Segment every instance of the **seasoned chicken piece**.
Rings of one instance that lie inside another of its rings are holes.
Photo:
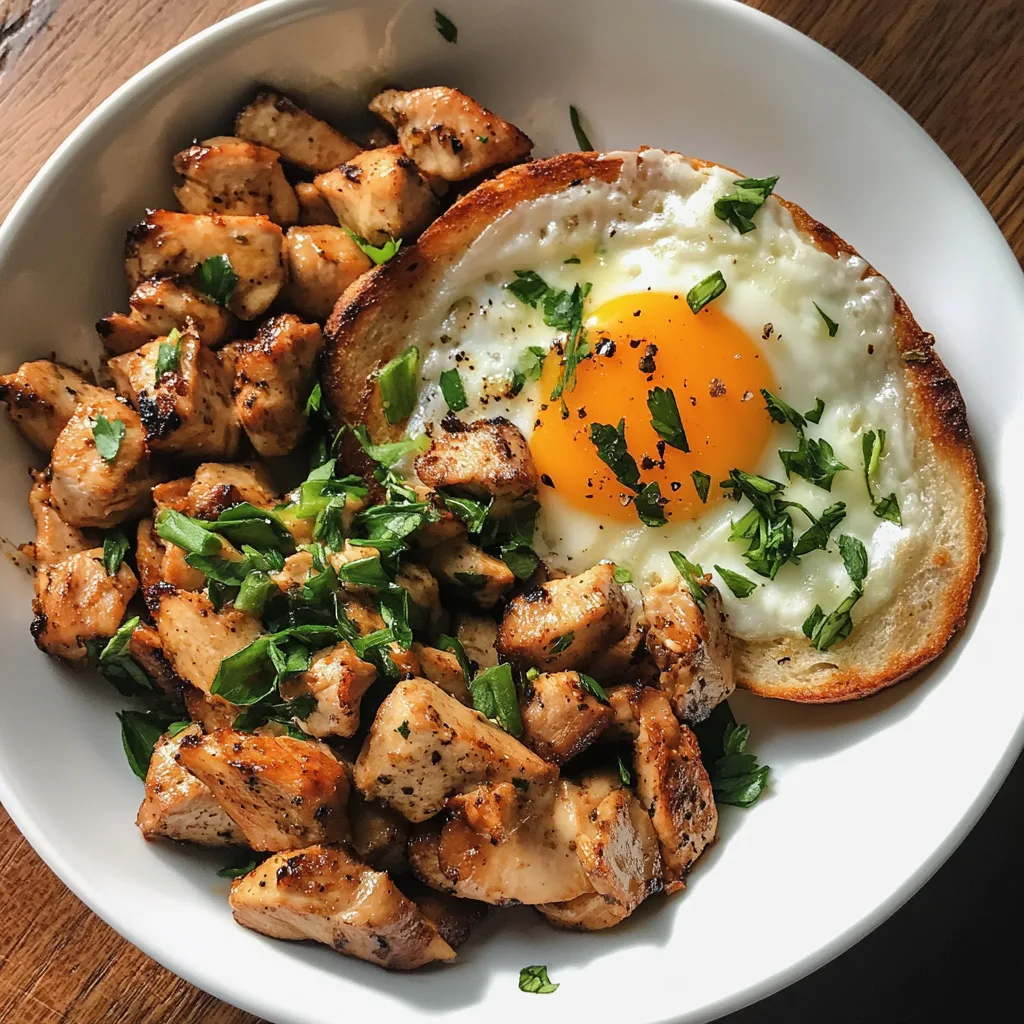
[[[508,734],[425,679],[413,679],[398,683],[380,707],[355,766],[354,782],[367,798],[382,799],[412,822],[424,821],[440,810],[449,794],[462,791],[484,781],[549,781],[557,776],[557,769],[539,758]]]
[[[218,803],[208,787],[175,760],[182,739],[199,729],[193,727],[172,738],[166,735],[156,742],[145,782],[145,796],[139,810],[136,823],[146,840],[162,838],[216,847],[245,845],[245,839],[240,829]]]
[[[222,661],[252,643],[262,632],[259,621],[251,616],[227,607],[217,612],[206,594],[177,591],[173,586],[157,585],[146,590],[146,602],[156,624],[162,647],[174,671],[185,681],[208,694]]]
[[[472,700],[467,681],[457,656],[451,652],[413,642],[411,650],[420,664],[422,675],[459,701],[467,706],[472,706]]]
[[[160,574],[161,580],[177,590],[198,592],[204,589],[206,585],[206,577],[203,572],[189,565],[187,561],[187,552],[171,543],[165,546],[160,568]]]
[[[345,769],[324,744],[282,736],[264,736],[221,729],[206,736],[194,735],[182,739],[177,757],[180,763],[209,787],[220,804],[244,833],[247,845],[257,851],[298,849],[315,842],[334,842],[346,837],[348,830],[346,812],[349,784]]]
[[[323,336],[319,326],[302,322],[292,314],[281,314],[262,324],[254,341],[243,346],[238,355],[236,379],[233,390],[236,407],[244,428],[257,452],[263,457],[286,455],[294,449],[307,430],[308,424],[304,409],[307,397],[313,385],[316,361],[323,346]]]
[[[109,577],[103,562],[102,547],[73,553],[58,562],[38,564],[35,580],[34,618],[30,628],[37,646],[46,653],[72,661],[83,662],[87,659],[86,641],[113,636],[124,618],[127,606],[139,585],[128,563],[122,563],[116,575]]]
[[[448,626],[448,615],[441,603],[438,581],[428,569],[412,562],[403,562],[395,578],[395,583],[409,593],[411,625],[414,629],[432,635],[445,631]]]
[[[377,872],[358,861],[343,847],[312,846],[302,851],[273,855],[247,875],[232,884],[230,903],[237,923],[274,938],[295,940],[312,939],[348,955],[391,969],[413,969],[436,960],[446,961],[455,958],[455,953],[428,918],[399,891],[386,873]]]
[[[288,294],[291,303],[301,315],[322,322],[329,316],[342,292],[361,275],[373,267],[373,262],[343,228],[329,225],[290,228],[286,234],[285,243],[290,279]]]
[[[483,500],[494,498],[493,515],[501,517],[515,501],[535,492],[538,484],[538,475],[526,440],[517,427],[503,418],[460,424],[457,430],[453,424],[446,428],[448,432],[436,438],[431,448],[415,459],[415,470],[421,480],[431,488],[442,488]]]
[[[209,258],[226,255],[237,278],[227,303],[231,312],[244,320],[254,319],[268,308],[287,282],[287,269],[284,259],[282,229],[266,217],[186,214],[156,209],[148,213],[145,219],[129,231],[126,243],[126,271],[129,283],[133,288],[153,276],[190,275]]]
[[[410,825],[404,819],[381,802],[364,800],[357,790],[353,790],[350,796],[348,807],[351,835],[351,844],[359,858],[376,869],[397,874],[406,872],[407,867],[406,849]]]
[[[496,645],[498,630],[498,625],[493,619],[477,615],[461,614],[456,620],[456,637],[462,644],[471,665],[478,671],[498,665]]]
[[[425,549],[436,547],[458,537],[464,537],[467,532],[465,524],[440,500],[438,495],[423,484],[413,478],[408,484],[414,493],[416,501],[424,501],[429,502],[438,519],[421,527],[413,534],[411,539],[418,548]]]
[[[223,463],[214,462],[200,464],[187,490],[187,513],[195,517],[212,520],[217,518],[225,510],[237,504],[246,502],[261,508],[271,508],[278,501],[273,483],[264,467],[254,463]]]
[[[528,157],[533,142],[517,128],[479,105],[475,100],[454,88],[438,86],[407,91],[388,89],[377,95],[369,105],[369,109],[386,121],[397,131],[399,143],[423,172],[451,182],[463,181],[491,168],[513,163]]]
[[[237,455],[242,439],[241,425],[231,396],[232,376],[222,365],[216,353],[202,345],[198,334],[190,324],[183,333],[147,343],[137,350],[109,359],[108,368],[119,392],[130,400],[138,411],[152,451],[185,456],[229,459]],[[176,365],[156,375],[161,350],[176,352]]]
[[[657,670],[646,648],[648,625],[644,615],[643,602],[637,588],[626,585],[623,589],[629,609],[629,630],[622,639],[599,653],[587,668],[587,672],[608,688],[634,681],[656,686]]]
[[[585,689],[577,672],[540,673],[529,684],[521,702],[524,733],[523,742],[545,760],[561,765],[587,748],[614,719],[614,711]]]
[[[185,684],[173,669],[163,650],[157,629],[145,623],[139,623],[135,628],[129,641],[128,652],[150,677],[161,691],[177,699],[181,696]]]
[[[718,816],[708,775],[701,761],[698,743],[692,731],[677,720],[665,693],[645,686],[633,697],[632,706],[639,725],[639,732],[635,745],[636,793],[650,817],[661,844],[666,892],[683,889],[685,873],[716,835]]]
[[[47,474],[42,471],[32,471],[33,483],[29,496],[29,507],[35,523],[36,535],[34,543],[27,547],[26,553],[39,564],[53,563],[94,546],[95,540],[84,532],[65,523],[60,517],[53,505],[50,483]]]
[[[405,154],[399,145],[380,149],[364,151],[340,166],[316,177],[315,184],[332,209],[340,224],[348,227],[372,245],[382,246],[392,238],[411,243],[440,212],[438,201],[430,186],[419,173],[415,165]]]
[[[659,687],[669,695],[676,715],[685,721],[701,722],[735,690],[731,643],[720,593],[706,576],[703,587],[705,610],[701,611],[683,581],[662,583],[647,592],[644,603],[645,614],[649,624],[646,645],[659,671]]]
[[[158,537],[155,532],[153,520],[148,517],[139,521],[136,533],[136,560],[140,582],[143,588],[149,588],[159,583],[162,579],[161,570],[164,553],[163,543]]]
[[[209,733],[220,729],[231,729],[239,713],[239,708],[218,696],[212,696],[185,682],[182,689],[182,698],[190,717],[193,721],[201,724],[205,732]]]
[[[38,448],[48,453],[52,450],[58,436],[67,424],[79,403],[108,392],[91,384],[74,370],[46,360],[22,363],[17,372],[0,377],[0,401],[6,402],[11,420],[25,438]]]
[[[285,96],[269,90],[261,90],[253,101],[240,111],[235,120],[235,134],[242,138],[277,151],[285,161],[312,172],[327,171],[350,159],[361,151],[359,146],[301,108]]]
[[[165,336],[175,329],[183,330],[189,321],[204,345],[212,347],[227,339],[234,330],[236,321],[232,314],[183,280],[166,277],[144,281],[137,286],[129,298],[130,314],[115,313],[96,322],[96,329],[107,352],[116,355],[131,351],[158,337]]]
[[[51,456],[51,491],[53,504],[64,521],[74,526],[109,528],[148,510],[151,500],[151,489],[161,478],[151,464],[149,447],[141,420],[136,412],[116,397],[113,391],[102,390],[79,404],[55,442]]]
[[[282,226],[295,223],[298,218],[298,204],[294,191],[287,181],[280,165],[278,152],[233,136],[217,136],[191,146],[175,155],[173,162],[174,170],[186,180],[173,190],[185,213],[200,214],[265,215]]]
[[[354,735],[359,725],[361,699],[376,677],[375,666],[358,658],[350,643],[343,642],[316,652],[307,670],[281,684],[281,694],[287,701],[306,695],[314,697],[317,705],[307,718],[295,722],[304,732],[315,737],[338,736],[345,737]]]
[[[299,208],[298,224],[304,227],[337,226],[337,219],[330,207],[313,182],[299,182],[294,186]]]
[[[635,740],[639,730],[636,718],[633,712],[631,701],[640,689],[639,685],[633,683],[610,688],[606,691],[614,717],[613,721],[602,736],[602,740],[618,741],[623,740]]]
[[[451,588],[470,598],[482,608],[491,608],[515,583],[515,576],[502,560],[488,554],[464,538],[459,538],[447,544],[423,551],[422,560],[444,586]]]
[[[467,941],[471,933],[486,917],[488,908],[486,904],[477,901],[459,898],[432,889],[422,884],[414,877],[403,878],[403,889],[416,904],[424,915],[434,923],[440,934],[451,947],[456,950]]]
[[[629,627],[629,609],[622,587],[614,580],[614,565],[600,564],[577,576],[555,579],[527,590],[509,603],[498,629],[497,648],[499,653],[520,664],[550,670],[585,666],[602,652],[625,636]]]
[[[170,508],[188,514],[190,510],[188,498],[188,493],[193,481],[193,476],[188,476],[167,481],[154,486],[152,493],[154,512],[158,514],[166,508]]]

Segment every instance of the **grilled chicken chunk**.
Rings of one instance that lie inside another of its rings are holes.
[[[547,781],[556,777],[557,769],[541,760],[517,740],[425,679],[412,679],[399,683],[381,705],[355,766],[354,783],[367,798],[382,799],[412,822],[421,822],[439,812],[449,794],[462,791],[484,781]]]
[[[448,543],[422,552],[422,560],[436,576],[442,585],[455,590],[471,599],[482,608],[491,608],[515,583],[515,576],[502,560],[488,554],[464,538],[459,538]]]
[[[432,635],[444,632],[448,626],[448,615],[441,603],[439,582],[427,568],[412,562],[402,562],[394,582],[408,592],[410,604],[410,620],[414,629]],[[375,549],[368,549],[371,553],[376,554]]]
[[[36,447],[48,453],[52,450],[58,436],[67,424],[79,403],[106,391],[90,383],[72,369],[47,360],[22,363],[17,372],[0,377],[0,401],[6,402],[11,420],[25,438]]]
[[[638,691],[631,702],[639,725],[639,732],[635,745],[636,793],[650,817],[661,845],[666,891],[673,892],[683,887],[686,872],[716,834],[718,817],[709,778],[700,758],[698,743],[692,731],[677,720],[665,693],[645,686]]]
[[[522,700],[523,742],[543,759],[561,765],[587,748],[614,719],[614,713],[609,705],[603,703],[583,687],[578,672],[559,672],[538,674],[528,685],[527,696]]]
[[[498,626],[494,620],[483,616],[463,614],[456,619],[455,636],[461,643],[471,664],[477,671],[497,665],[498,661],[496,646]]]
[[[298,224],[302,226],[337,226],[337,220],[330,206],[320,193],[313,182],[299,182],[294,186],[299,208]]]
[[[151,277],[171,275],[190,275],[208,258],[225,255],[237,277],[227,307],[244,321],[254,319],[267,309],[287,282],[287,271],[283,251],[283,234],[281,228],[266,217],[191,214],[157,210],[148,213],[145,219],[129,231],[126,244],[126,271],[129,283],[133,288]]]
[[[232,377],[214,352],[202,345],[199,335],[190,324],[182,334],[149,342],[135,351],[110,359],[108,367],[119,392],[130,400],[138,411],[151,448],[155,451],[187,456],[229,459],[237,454],[242,438],[241,426],[231,397]],[[176,366],[157,375],[156,371],[161,350],[176,352]]]
[[[255,340],[242,346],[238,354],[236,378],[233,390],[238,415],[253,445],[262,457],[286,455],[295,448],[308,426],[304,405],[313,384],[316,361],[323,346],[323,336],[319,326],[302,322],[292,314],[281,314],[262,324]]]
[[[288,293],[291,303],[299,313],[314,320],[323,321],[329,316],[342,292],[362,274],[372,268],[373,262],[342,227],[321,224],[313,227],[291,227],[286,234],[285,245],[288,262],[290,281]]]
[[[200,214],[265,215],[282,226],[295,223],[298,218],[298,204],[294,191],[285,178],[277,151],[233,136],[217,136],[191,146],[175,155],[173,163],[174,170],[186,180],[173,190],[185,213]]]
[[[378,872],[359,862],[344,847],[313,846],[302,851],[273,855],[247,875],[233,882],[230,901],[235,919],[239,924],[275,938],[296,940],[313,939],[347,955],[392,969],[413,969],[433,961],[454,959],[455,953],[428,918],[398,890],[387,874]]]
[[[484,108],[467,95],[453,88],[440,86],[404,92],[392,89],[381,92],[369,103],[369,109],[394,127],[402,147],[424,173],[452,182],[463,181],[488,169],[517,162],[529,156],[533,142],[517,128]]]
[[[409,831],[409,826],[405,819],[380,802],[364,800],[355,788],[351,793],[348,808],[352,846],[359,858],[377,870],[390,872],[395,874],[404,873],[407,868],[406,849]]]
[[[182,740],[177,756],[180,763],[210,788],[219,803],[244,833],[247,845],[258,852],[297,849],[315,842],[335,842],[348,835],[346,812],[349,784],[344,767],[323,744],[284,736],[264,736],[221,729],[206,736],[190,735]]]
[[[38,564],[53,563],[94,546],[93,539],[82,531],[65,523],[54,508],[48,475],[44,472],[32,472],[33,484],[29,494],[29,507],[35,523],[36,531],[35,541],[27,552]]]
[[[358,728],[360,701],[376,676],[375,666],[358,658],[350,643],[343,642],[315,653],[307,670],[281,684],[281,695],[288,701],[304,695],[315,697],[316,707],[307,718],[295,722],[307,734],[320,738],[328,736],[352,737]]]
[[[106,351],[115,355],[135,350],[155,338],[168,335],[173,329],[183,330],[189,321],[203,344],[212,347],[227,339],[233,333],[236,321],[232,314],[183,280],[165,277],[144,281],[137,286],[129,298],[130,314],[114,313],[95,324]]]
[[[644,604],[649,627],[646,643],[659,672],[659,685],[669,696],[676,715],[685,721],[700,722],[735,689],[731,639],[726,630],[726,620],[720,594],[706,576],[703,587],[705,610],[701,611],[683,581],[661,583],[648,592]]]
[[[621,586],[614,580],[614,565],[600,564],[578,576],[556,579],[529,589],[511,601],[499,626],[497,645],[498,652],[521,664],[551,670],[585,666],[603,651],[623,638],[629,629],[629,607]]]
[[[535,492],[538,484],[537,472],[525,438],[516,426],[503,418],[480,420],[450,431],[435,439],[431,449],[415,458],[415,470],[420,479],[432,489],[442,488],[483,500],[493,499],[492,513],[496,516],[504,515],[515,501]]]
[[[60,561],[38,564],[35,580],[34,619],[31,625],[31,633],[38,647],[46,653],[72,661],[83,662],[87,659],[86,641],[113,636],[123,620],[128,603],[138,588],[137,579],[129,566],[123,562],[115,576],[109,576],[104,565],[102,547],[72,553]]]
[[[413,642],[411,651],[420,664],[422,675],[460,702],[468,706],[472,706],[472,700],[467,681],[457,656],[451,652]]]
[[[142,423],[137,413],[110,391],[99,389],[79,404],[56,440],[51,455],[51,490],[53,503],[63,521],[75,526],[109,528],[147,510],[151,500],[151,489],[161,478],[150,463],[150,451]],[[95,438],[98,430],[102,431],[105,441],[102,448]],[[117,433],[124,431],[118,442]]]
[[[203,463],[197,469],[187,489],[185,512],[195,517],[212,520],[234,505],[246,502],[261,508],[270,508],[276,503],[277,497],[273,483],[264,467],[258,464],[240,463]]]
[[[239,137],[277,151],[283,160],[312,172],[323,172],[342,164],[360,152],[359,146],[301,108],[285,96],[269,90],[263,90],[236,116],[235,133]]]
[[[348,227],[372,245],[382,246],[392,238],[412,242],[439,213],[440,208],[434,192],[399,145],[360,153],[339,167],[317,176],[315,184],[332,209],[340,224]]]
[[[186,684],[173,669],[163,650],[157,629],[145,623],[139,623],[134,629],[129,642],[128,653],[137,661],[163,693],[179,699]]]
[[[166,735],[156,742],[145,782],[145,796],[139,810],[136,823],[146,839],[163,838],[209,846],[241,846],[245,844],[244,835],[232,819],[217,802],[209,788],[179,763],[176,758],[181,740],[197,731],[199,727],[193,727],[172,738]]]

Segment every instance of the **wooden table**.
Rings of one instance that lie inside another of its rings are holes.
[[[753,0],[753,4],[800,29],[844,57],[896,99],[943,147],[982,198],[1020,258],[1024,256],[1024,4],[1019,0]],[[735,1021],[852,1021],[992,1020],[1013,998],[1024,941],[1004,941],[1001,921],[1020,935],[1024,858],[1018,844],[999,840],[1019,833],[1014,817],[1024,795],[1024,769],[1019,765],[985,818],[947,867],[892,921],[832,965],[779,996],[735,1016]],[[105,926],[52,875],[0,809],[0,1021],[21,1024],[124,1022],[128,1024],[249,1024],[256,1019],[203,994],[153,962]],[[0,173],[0,217],[68,132],[113,89],[169,47],[249,3],[243,0],[0,0],[0,135],[6,146]],[[737,950],[751,952],[771,936],[748,936],[739,924]],[[938,738],[931,770],[939,777],[951,749]],[[895,782],[909,794],[921,778]]]

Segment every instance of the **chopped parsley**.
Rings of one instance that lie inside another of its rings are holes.
[[[624,786],[629,786],[632,781],[632,774],[630,769],[624,761],[620,754],[617,758],[617,764],[619,776]]]
[[[119,419],[110,420],[100,412],[95,417],[89,420],[97,452],[105,463],[110,465],[115,462],[119,453],[126,431],[125,423]]]
[[[550,646],[550,654],[556,654],[563,653],[569,649],[574,641],[575,636],[573,631],[569,631],[564,634],[557,636],[552,642]]]
[[[819,396],[816,400],[815,408],[803,414],[805,419],[816,424],[820,423],[820,420],[825,408],[825,403]]]
[[[403,739],[408,739],[410,732],[408,721],[406,719],[394,730],[401,735]]]
[[[706,599],[703,587],[703,579],[705,575],[703,568],[698,564],[690,562],[680,551],[670,551],[669,555],[675,567],[686,584],[695,603],[702,612],[706,609]]]
[[[864,464],[864,474],[867,491],[877,517],[902,525],[902,518],[898,500],[895,492],[879,500],[875,499],[872,483],[877,474],[879,465],[886,447],[886,431],[880,428],[877,432],[873,430],[866,431],[862,436],[862,448]]]
[[[570,105],[569,109],[570,121],[577,143],[581,151],[586,152],[590,152],[594,151],[594,147],[591,142],[581,123],[581,117],[579,111],[574,105]]]
[[[607,705],[609,702],[606,692],[596,679],[581,672],[576,673],[581,688],[596,698],[599,702]]]
[[[220,306],[225,307],[231,301],[238,279],[230,260],[226,254],[218,254],[210,257],[200,264],[197,271],[199,289]]]
[[[756,226],[752,217],[773,191],[778,180],[778,176],[761,179],[742,179],[735,182],[733,192],[717,199],[714,205],[714,211],[717,217],[727,222],[737,231],[742,234],[753,230]]]
[[[441,372],[439,382],[443,396],[450,412],[454,413],[464,410],[468,404],[463,381],[458,369],[448,369]]]
[[[640,491],[640,474],[636,461],[628,450],[625,438],[625,422],[623,417],[616,426],[594,422],[590,423],[590,439],[596,448],[599,459],[607,465],[619,483],[635,491]]]
[[[170,331],[164,340],[159,343],[156,361],[155,360],[154,376],[155,384],[159,383],[164,374],[176,372],[179,368],[180,361],[181,335],[177,328]]]
[[[702,503],[706,504],[709,493],[711,478],[708,474],[698,470],[694,470],[691,474],[691,479],[697,494]]]
[[[384,264],[398,254],[402,245],[402,239],[390,238],[381,248],[371,244],[364,238],[342,224],[345,231],[362,251],[376,265]]]
[[[766,787],[770,772],[769,766],[759,764],[757,756],[746,751],[749,735],[749,727],[737,723],[727,702],[721,702],[705,721],[694,726],[698,739],[702,759],[708,772],[716,802],[746,808],[755,803]]]
[[[733,469],[728,480],[722,482],[721,487],[732,490],[734,497],[747,497],[753,507],[737,521],[733,522],[729,540],[746,540],[750,542],[743,558],[754,572],[773,580],[778,571],[793,555],[793,527],[791,517],[786,510],[790,504],[779,497],[784,485],[767,478]]]
[[[122,746],[132,771],[141,779],[145,781],[155,745],[166,730],[171,721],[166,715],[155,711],[145,711],[126,710],[116,713],[121,725]]]
[[[377,381],[383,405],[385,416],[389,424],[399,423],[410,415],[416,403],[420,355],[418,346],[412,345],[386,364],[377,374]]]
[[[619,566],[615,566],[613,576],[617,583],[622,584],[631,583],[633,579],[632,572],[627,568]]]
[[[434,9],[435,22],[435,26],[438,32],[446,42],[454,44],[457,42],[458,30],[456,26],[447,16],[437,9]]]
[[[502,663],[482,671],[469,684],[474,708],[487,718],[498,722],[502,729],[516,737],[522,736],[523,726],[517,693],[510,664]]]
[[[817,650],[824,651],[850,635],[853,625],[850,611],[863,594],[858,587],[831,613],[826,616],[818,604],[803,624],[803,632]]]
[[[651,415],[651,426],[669,446],[688,453],[690,450],[682,423],[676,399],[672,390],[656,387],[648,392],[647,405]]]
[[[714,568],[719,574],[730,590],[737,598],[742,599],[747,597],[756,590],[757,586],[755,582],[740,574],[716,564]]]
[[[256,868],[257,864],[256,859],[251,859],[247,861],[225,866],[217,871],[216,875],[221,878],[228,879],[234,879],[242,877],[248,874]]]
[[[540,965],[521,968],[519,979],[519,989],[524,992],[536,994],[546,994],[553,993],[559,987],[559,983],[552,983],[549,979],[546,966]]]
[[[800,537],[793,550],[793,554],[798,557],[818,549],[826,549],[830,535],[837,525],[846,517],[846,506],[844,502],[837,502],[827,507],[817,518],[803,506],[793,502],[788,502],[788,506],[799,508],[812,524]]]
[[[119,528],[106,532],[103,543],[103,563],[108,576],[113,576],[117,574],[129,549],[129,540]]]
[[[902,525],[902,519],[901,512],[896,494],[894,492],[878,501],[874,507],[874,514],[878,517],[892,522],[898,525]]]
[[[645,525],[651,527],[665,526],[667,522],[663,508],[665,501],[661,493],[659,484],[655,482],[649,482],[643,486],[634,499],[634,506],[641,521]]]
[[[835,337],[838,331],[839,325],[826,314],[816,302],[813,304],[826,327],[829,337]]]
[[[857,538],[844,534],[839,537],[839,549],[846,569],[855,587],[861,588],[868,571],[868,562],[866,550],[864,544]]]
[[[686,295],[686,300],[692,312],[696,314],[710,302],[724,292],[727,286],[721,271],[715,271],[691,288]]]

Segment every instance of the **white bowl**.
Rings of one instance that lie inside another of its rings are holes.
[[[551,931],[527,911],[495,913],[452,968],[392,976],[319,947],[274,942],[233,925],[214,856],[142,842],[133,822],[142,790],[123,759],[114,712],[122,703],[103,681],[67,672],[37,652],[28,633],[31,580],[7,560],[0,568],[7,600],[0,624],[5,663],[0,720],[0,797],[33,846],[69,886],[114,928],[169,968],[212,993],[273,1021],[329,1024],[367,1010],[388,1018],[478,1021],[482,1003],[489,1019],[563,1023],[568,1013],[581,1019],[705,1020],[765,995],[835,956],[890,914],[929,877],[980,815],[1021,748],[1024,686],[998,658],[1018,628],[1016,589],[1024,575],[1022,545],[1005,543],[1006,511],[1021,507],[1020,447],[1024,417],[1024,284],[1009,249],[968,185],[920,128],[863,77],[808,39],[739,3],[659,0],[438,0],[460,30],[454,47],[435,31],[431,4],[401,0],[277,0],[239,14],[168,53],[130,81],[86,120],[36,177],[0,231],[0,309],[4,368],[53,351],[73,362],[99,355],[92,322],[126,300],[120,260],[124,231],[146,207],[171,203],[171,155],[189,141],[229,129],[231,114],[258,82],[304,93],[343,127],[354,122],[373,88],[385,82],[458,85],[528,131],[542,156],[574,147],[567,105],[581,106],[596,146],[625,149],[649,143],[711,158],[755,175],[781,174],[780,190],[855,244],[902,292],[963,388],[989,489],[992,543],[968,625],[936,667],[874,699],[847,706],[803,707],[737,697],[736,713],[753,725],[753,745],[774,770],[771,793],[749,812],[725,809],[719,843],[704,859],[684,896],[652,900],[624,926],[601,935]],[[25,466],[39,459],[4,425],[0,449],[12,499],[0,506],[0,534],[16,542],[30,537]],[[519,967],[542,962],[561,988],[537,999],[516,990]]]

